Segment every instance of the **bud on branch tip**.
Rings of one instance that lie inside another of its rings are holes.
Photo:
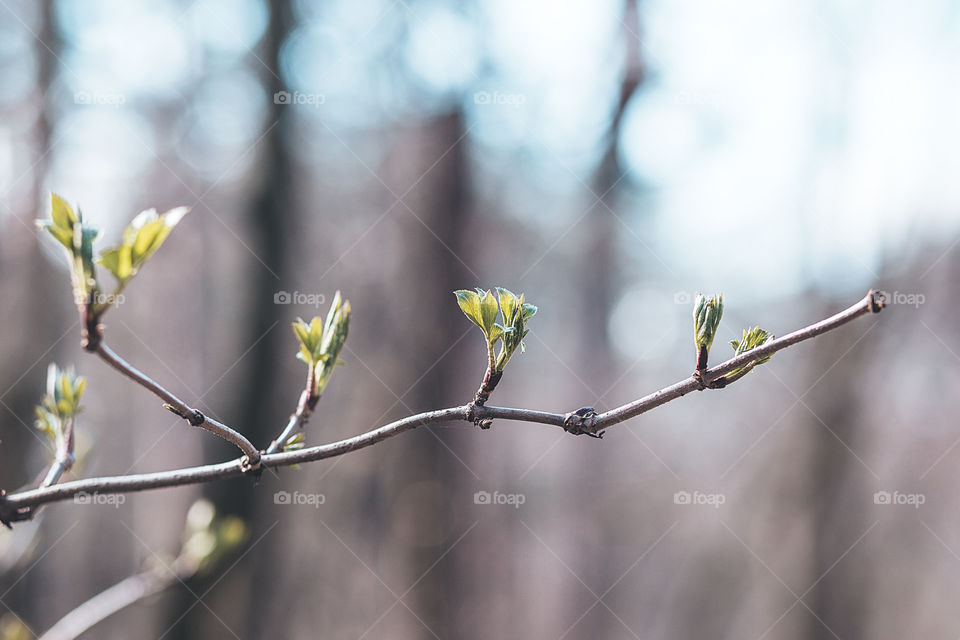
[[[698,294],[694,303],[693,317],[695,322],[695,342],[697,349],[697,357],[696,372],[706,371],[709,353],[714,340],[723,312],[723,298],[722,294],[715,296],[708,297]]]
[[[490,369],[495,373],[502,373],[518,347],[522,353],[525,347],[523,339],[529,331],[526,327],[527,322],[537,313],[537,307],[524,301],[524,294],[517,295],[502,287],[496,287],[496,298],[490,290],[476,289],[476,291],[460,290],[454,292],[460,307],[466,317],[479,327],[486,338]],[[498,354],[493,354],[498,342],[502,343]],[[502,322],[497,322],[498,310]]]
[[[67,201],[51,192],[51,220],[37,220],[38,226],[48,231],[67,251],[71,265],[71,275],[76,303],[93,325],[106,310],[110,304],[149,258],[159,249],[174,227],[190,209],[186,207],[178,207],[159,215],[154,208],[144,211],[135,217],[123,232],[120,245],[103,250],[94,260],[93,242],[98,236],[98,230],[83,222],[83,216],[79,208],[75,211]],[[113,295],[100,300],[100,286],[94,264],[104,266],[118,281]]]
[[[80,400],[85,390],[87,379],[76,375],[72,367],[62,370],[52,362],[48,368],[46,393],[35,409],[35,427],[50,439],[58,453],[69,453],[68,449],[73,445],[67,441],[71,436],[70,432],[72,419],[81,411]]]
[[[350,302],[342,299],[341,292],[337,291],[332,302],[325,321],[316,316],[308,323],[299,318],[291,325],[300,345],[297,358],[308,365],[313,373],[314,388],[310,396],[317,397],[322,394],[333,373],[334,367],[338,364],[343,364],[339,357],[348,334],[351,309]]]
[[[731,340],[730,343],[734,350],[734,357],[741,355],[753,349],[761,346],[775,339],[775,335],[769,334],[758,326],[752,328],[744,331],[740,340]],[[768,355],[736,369],[724,377],[727,384],[734,382],[750,372],[755,366],[766,363],[773,355]]]
[[[465,290],[454,291],[458,304],[465,315],[482,330],[485,340],[487,355],[487,369],[471,407],[484,405],[499,382],[506,366],[518,348],[523,352],[524,346],[523,339],[529,331],[525,326],[537,311],[537,307],[524,301],[524,294],[517,295],[502,287],[496,287],[497,294],[496,299],[490,291],[477,288],[475,291]],[[489,428],[492,421],[488,418],[473,421],[482,428]],[[500,351],[496,354],[496,345],[500,341]],[[496,322],[499,310],[501,322]]]

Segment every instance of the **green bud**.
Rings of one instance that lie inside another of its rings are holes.
[[[760,327],[756,326],[748,330],[744,330],[740,340],[731,340],[730,344],[733,348],[735,357],[740,355],[765,344],[775,339],[774,335],[768,333]],[[729,384],[741,378],[751,371],[756,366],[765,363],[771,359],[772,355],[768,355],[742,367],[741,366],[725,376],[726,382]]]
[[[501,373],[518,348],[523,352],[524,348],[523,339],[529,331],[526,327],[526,323],[537,313],[537,307],[524,302],[524,293],[517,296],[508,290],[497,287],[500,308],[503,320],[502,331],[499,336],[502,340],[501,348],[496,360],[496,370]]]
[[[348,334],[351,309],[349,301],[343,300],[340,291],[337,290],[325,320],[315,317],[308,323],[299,318],[292,325],[294,333],[301,345],[296,357],[307,364],[314,373],[316,387],[313,395],[320,396],[332,376],[335,366],[342,363],[339,358]]]
[[[61,447],[66,437],[66,429],[67,421],[77,415],[81,410],[80,402],[86,386],[86,379],[76,375],[72,367],[62,370],[55,364],[51,363],[48,368],[46,392],[41,401],[35,408],[35,427],[47,436],[56,447]]]
[[[50,233],[66,250],[70,259],[71,275],[75,299],[79,306],[85,306],[92,292],[96,293],[98,289],[93,256],[93,242],[98,234],[98,230],[83,223],[83,216],[79,209],[75,211],[64,199],[51,192],[51,220],[37,220],[37,225]]]
[[[694,336],[698,354],[697,361],[697,370],[701,371],[706,369],[709,352],[714,340],[723,312],[723,298],[722,294],[715,296],[708,297],[698,294],[695,301],[693,315],[695,323],[695,331]]]

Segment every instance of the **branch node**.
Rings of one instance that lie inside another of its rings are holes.
[[[93,353],[97,351],[103,339],[103,325],[99,323],[98,319],[94,318],[92,322],[87,322],[81,332],[81,347],[89,353]]]
[[[692,377],[697,384],[699,392],[709,388],[707,382],[703,379],[703,374],[706,370],[698,370],[693,371]]]
[[[564,418],[563,427],[565,431],[574,435],[586,435],[597,438],[602,438],[602,434],[596,434],[596,419],[597,413],[593,407],[583,407],[575,411],[565,414]]]
[[[192,426],[198,427],[203,424],[205,420],[205,416],[198,409],[194,409],[192,415],[188,416],[184,416]]]
[[[886,295],[883,291],[879,291],[871,289],[868,294],[870,298],[870,311],[873,313],[878,313],[886,306]]]
[[[465,420],[474,424],[478,427],[484,430],[489,429],[492,425],[493,419],[489,417],[477,417],[477,413],[476,408],[484,406],[482,401],[475,400],[468,405],[464,417]]]
[[[241,472],[245,475],[250,474],[254,474],[258,475],[262,472],[263,466],[261,457],[258,455],[255,460],[251,460],[250,456],[244,455],[240,460],[240,466]]]

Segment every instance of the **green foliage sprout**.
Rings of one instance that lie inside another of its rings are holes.
[[[58,451],[66,450],[71,420],[81,411],[80,401],[86,386],[86,379],[76,375],[72,367],[62,370],[52,362],[48,367],[46,392],[41,402],[35,409],[36,418],[35,422],[36,428],[47,436]]]
[[[102,252],[97,263],[104,266],[118,281],[118,290],[125,286],[144,264],[160,247],[177,224],[189,210],[187,207],[178,207],[159,215],[155,209],[146,210],[137,215],[123,231],[121,243]]]
[[[517,295],[502,287],[496,287],[497,294],[496,299],[490,290],[479,289],[454,291],[458,304],[466,317],[480,328],[486,340],[489,368],[496,373],[501,373],[518,348],[523,352],[524,348],[523,339],[529,331],[525,326],[537,311],[537,307],[524,301],[524,294]],[[501,342],[499,353],[495,353],[497,341]],[[496,322],[499,311],[501,322]]]
[[[307,365],[313,373],[314,389],[310,396],[318,396],[322,394],[332,375],[336,365],[344,363],[338,359],[348,334],[351,310],[350,301],[342,299],[340,291],[337,291],[332,302],[325,321],[319,317],[315,317],[308,323],[299,318],[292,324],[294,332],[300,344],[300,349],[296,357]]]
[[[55,194],[51,194],[51,220],[37,221],[38,226],[48,231],[67,251],[70,261],[70,270],[75,299],[78,305],[84,305],[98,289],[93,254],[93,242],[100,232],[96,229],[84,224],[82,213],[79,208],[75,211],[64,199]]]
[[[103,314],[113,301],[150,257],[159,249],[172,230],[188,211],[188,207],[179,207],[159,215],[155,209],[145,211],[136,216],[123,232],[121,244],[105,249],[94,259],[93,241],[98,237],[98,230],[84,223],[82,213],[78,207],[75,211],[71,205],[55,193],[51,193],[51,220],[37,220],[38,227],[46,230],[67,250],[71,266],[71,279],[77,306],[93,321]],[[106,268],[118,281],[112,296],[99,296],[101,290],[94,264],[99,264]]]
[[[775,339],[774,335],[770,334],[758,326],[752,328],[744,331],[740,340],[731,340],[730,344],[733,348],[735,357],[740,355],[765,344]],[[765,363],[771,359],[772,355],[769,355],[736,369],[725,376],[728,383],[731,383],[741,378],[751,371],[756,366]]]
[[[709,352],[714,340],[723,312],[723,298],[722,294],[715,296],[708,297],[698,294],[695,300],[693,315],[695,326],[694,336],[698,354],[697,365],[697,370],[701,371],[706,369]]]

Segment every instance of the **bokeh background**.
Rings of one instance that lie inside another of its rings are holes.
[[[786,351],[727,391],[696,394],[611,429],[603,441],[569,436],[552,427],[499,421],[487,432],[458,423],[416,430],[357,453],[261,477],[134,495],[118,506],[60,503],[0,538],[0,616],[37,636],[83,600],[179,549],[187,507],[201,495],[248,523],[249,543],[213,570],[126,609],[90,631],[89,638],[954,638],[960,635],[960,542],[958,446],[960,226],[960,7],[950,0],[714,3],[700,0],[461,2],[418,0],[204,0],[188,1],[0,0],[0,486],[10,491],[34,484],[50,453],[31,423],[49,362],[72,363],[90,379],[79,434],[84,456],[71,478],[159,470],[230,459],[234,449],[162,411],[157,400],[82,351],[63,256],[32,224],[47,214],[50,189],[79,205],[110,243],[137,211],[188,204],[192,210],[106,318],[108,342],[186,400],[266,446],[298,401],[302,375],[289,322],[321,313],[339,288],[354,309],[349,346],[306,434],[311,445],[347,437],[408,414],[469,401],[484,371],[483,343],[455,305],[454,288],[507,286],[539,306],[525,354],[513,360],[491,403],[564,412],[586,405],[608,409],[689,375],[694,362],[690,301],[696,291],[723,292],[728,303],[713,361],[726,357],[726,342],[754,323],[780,335],[847,307],[873,286],[891,294],[888,310]],[[320,506],[275,504],[277,490],[324,496]],[[523,497],[519,506],[476,503],[480,491]],[[881,504],[883,491],[923,504]],[[683,490],[713,504],[677,504]]]

